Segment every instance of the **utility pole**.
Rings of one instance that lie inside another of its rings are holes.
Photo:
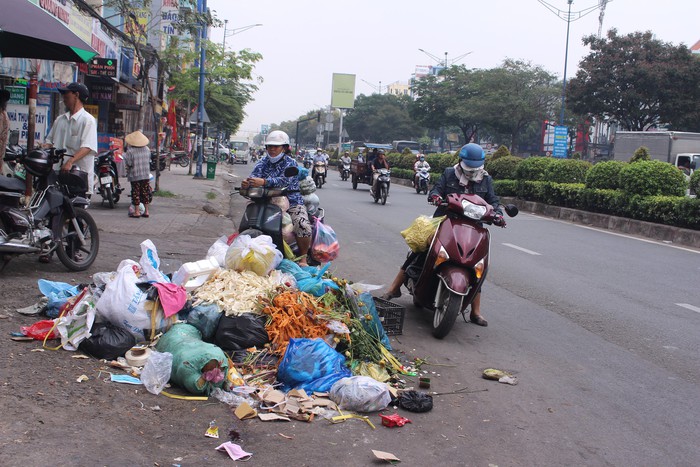
[[[196,136],[197,152],[197,163],[194,178],[199,179],[204,178],[202,173],[203,157],[203,125],[204,103],[205,66],[205,55],[206,25],[202,21],[200,28],[199,42],[200,48],[199,75],[199,99],[197,117],[197,132]],[[206,0],[198,0],[198,12],[202,15],[207,11]]]

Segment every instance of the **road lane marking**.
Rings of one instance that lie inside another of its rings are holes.
[[[672,248],[693,253],[700,254],[700,250],[685,247],[667,243],[657,240],[647,239],[625,234],[615,232],[605,229],[594,227],[578,224],[568,221],[541,216],[536,214],[528,213],[530,216],[545,220],[562,223],[576,227],[591,230],[602,233],[643,242]]]
[[[676,303],[676,305],[687,309],[695,312],[700,313],[700,307],[697,307],[689,304],[681,303]]]
[[[541,255],[541,254],[534,251],[523,248],[509,243],[501,243],[505,246],[524,252],[531,255]]]

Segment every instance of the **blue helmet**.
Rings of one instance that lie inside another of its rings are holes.
[[[469,167],[473,168],[477,168],[483,165],[485,160],[485,153],[482,147],[475,143],[470,143],[463,146],[460,150],[458,154],[461,162],[462,162]]]

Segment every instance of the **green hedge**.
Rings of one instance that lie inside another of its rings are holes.
[[[700,167],[698,167],[693,173],[691,176],[690,180],[689,185],[690,188],[693,193],[700,194]]]
[[[620,183],[622,190],[632,195],[651,196],[661,195],[670,196],[684,196],[686,191],[687,183],[682,172],[672,165],[658,160],[644,160],[625,165],[620,171]]]
[[[557,183],[584,183],[586,178],[586,174],[592,166],[590,162],[574,159],[554,159],[545,167],[544,174],[544,180]]]
[[[520,180],[528,180],[530,181],[545,180],[545,174],[547,167],[555,161],[555,159],[547,157],[528,157],[519,163],[516,170],[516,178]]]
[[[586,174],[586,188],[607,189],[615,190],[620,188],[620,172],[627,164],[627,162],[610,160],[612,161],[605,161],[595,164]]]
[[[509,155],[496,158],[494,157],[488,158],[485,164],[485,168],[490,175],[496,180],[512,180],[516,179],[517,167],[523,160],[523,158]]]

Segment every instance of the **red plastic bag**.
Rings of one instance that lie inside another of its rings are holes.
[[[20,329],[23,334],[36,340],[44,340],[48,334],[48,339],[56,339],[60,338],[60,334],[54,326],[54,320],[41,320],[29,326],[22,326]]]
[[[316,219],[315,232],[311,250],[312,257],[321,263],[326,263],[337,258],[339,251],[339,245],[336,234],[331,227]]]

